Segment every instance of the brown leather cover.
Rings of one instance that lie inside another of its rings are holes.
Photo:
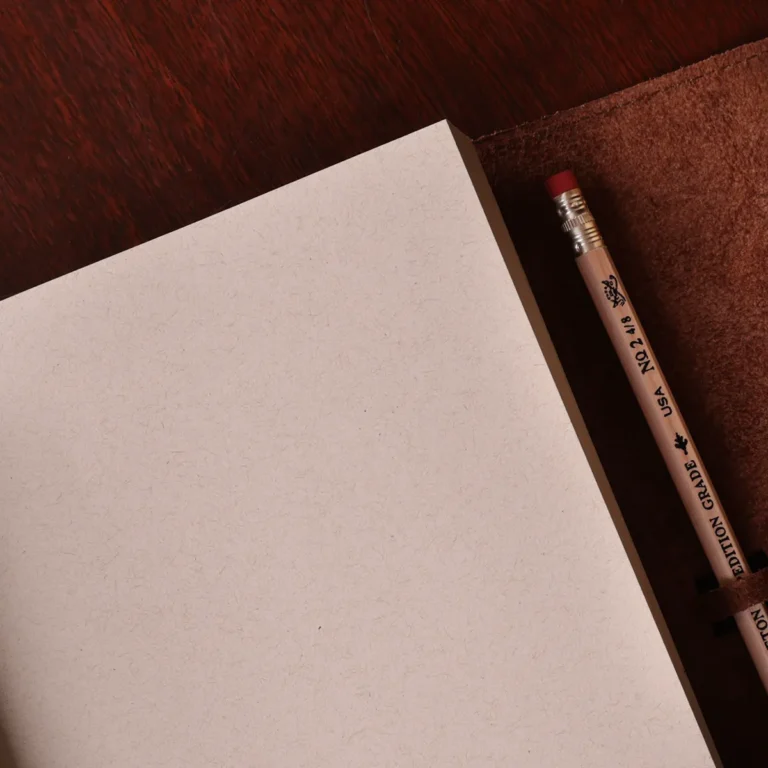
[[[712,622],[701,587],[709,575],[708,564],[575,266],[542,181],[550,174],[569,167],[574,169],[747,554],[768,550],[768,84],[768,40],[741,48],[585,106],[478,140],[476,145],[563,364],[725,766],[768,766],[762,735],[768,721],[768,701],[737,631]]]

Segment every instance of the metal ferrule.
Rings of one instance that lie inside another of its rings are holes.
[[[558,214],[562,222],[562,229],[570,238],[575,252],[577,256],[592,250],[604,247],[604,242],[593,217],[580,190],[572,189],[558,196],[554,200]]]

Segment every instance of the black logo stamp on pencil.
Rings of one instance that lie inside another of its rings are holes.
[[[611,301],[614,309],[621,306],[624,306],[626,302],[626,298],[618,289],[618,279],[613,275],[609,275],[609,279],[602,281],[606,298]]]
[[[688,439],[676,432],[674,446],[677,449],[682,450],[685,456],[689,455],[687,450],[688,444]]]

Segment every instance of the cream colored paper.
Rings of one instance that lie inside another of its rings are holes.
[[[210,768],[214,766],[268,768],[540,767],[545,768],[703,768],[712,762],[518,296],[449,126],[442,123],[0,304],[1,327],[0,692],[7,729],[23,768]]]

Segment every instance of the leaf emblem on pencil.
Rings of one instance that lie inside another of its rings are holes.
[[[687,447],[689,442],[688,439],[676,432],[675,438],[674,447],[678,449],[683,451],[684,455],[688,455]]]
[[[609,279],[601,282],[604,286],[604,291],[607,299],[612,302],[614,308],[624,306],[626,302],[626,298],[618,289],[618,279],[613,275],[609,275]]]

